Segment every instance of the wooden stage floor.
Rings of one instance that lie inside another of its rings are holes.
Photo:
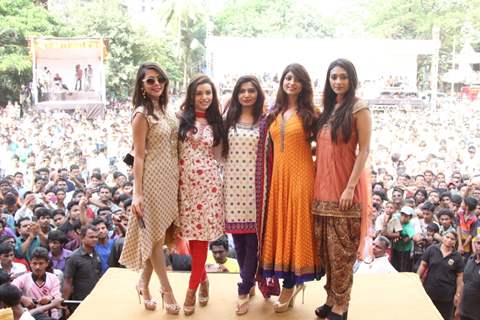
[[[157,300],[157,311],[145,311],[143,305],[139,305],[135,289],[135,284],[138,278],[138,273],[124,269],[110,268],[102,278],[92,292],[77,309],[70,319],[75,320],[111,319],[118,320],[176,319],[207,320],[240,319],[244,320],[257,319],[317,319],[313,311],[320,304],[324,302],[325,294],[323,287],[325,278],[318,282],[309,282],[305,291],[305,302],[302,306],[300,294],[296,299],[294,308],[285,313],[279,314],[273,312],[272,303],[277,297],[265,300],[257,289],[257,295],[250,301],[250,313],[240,317],[236,315],[234,311],[237,283],[239,278],[239,274],[209,274],[210,284],[210,300],[208,305],[202,308],[198,306],[198,300],[194,315],[188,317],[184,316],[182,310],[179,316],[168,315],[161,309],[161,305],[158,280],[152,277],[151,292]],[[354,320],[441,320],[442,318],[426,294],[417,275],[412,273],[384,275],[365,275],[355,276],[352,298],[348,320]],[[169,277],[179,304],[183,304],[188,281],[189,273],[170,272]]]

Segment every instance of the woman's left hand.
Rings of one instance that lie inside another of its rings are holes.
[[[459,308],[460,302],[460,296],[457,294],[455,294],[454,301],[454,306],[458,308]]]
[[[339,204],[340,210],[344,211],[350,209],[353,203],[354,188],[351,188],[347,187],[343,192],[340,199]]]

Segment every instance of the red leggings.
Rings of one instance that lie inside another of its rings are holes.
[[[200,283],[206,281],[207,277],[205,269],[205,265],[207,257],[208,249],[208,241],[189,240],[189,244],[190,252],[192,259],[192,269],[189,282],[189,289],[193,290],[197,289]]]

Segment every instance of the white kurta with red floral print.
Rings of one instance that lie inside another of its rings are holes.
[[[190,132],[185,141],[180,143],[179,163],[180,167],[180,227],[182,237],[186,240],[195,240],[210,241],[216,239],[224,233],[224,214],[223,185],[219,163],[215,160],[213,150],[213,133],[210,126],[206,126],[194,134]]]

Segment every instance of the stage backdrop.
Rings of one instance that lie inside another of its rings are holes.
[[[44,37],[31,37],[29,41],[33,65],[33,78],[32,91],[35,105],[41,109],[68,109],[83,108],[95,113],[99,112],[98,107],[103,110],[106,101],[105,88],[105,73],[104,64],[107,54],[105,38],[66,38]]]

